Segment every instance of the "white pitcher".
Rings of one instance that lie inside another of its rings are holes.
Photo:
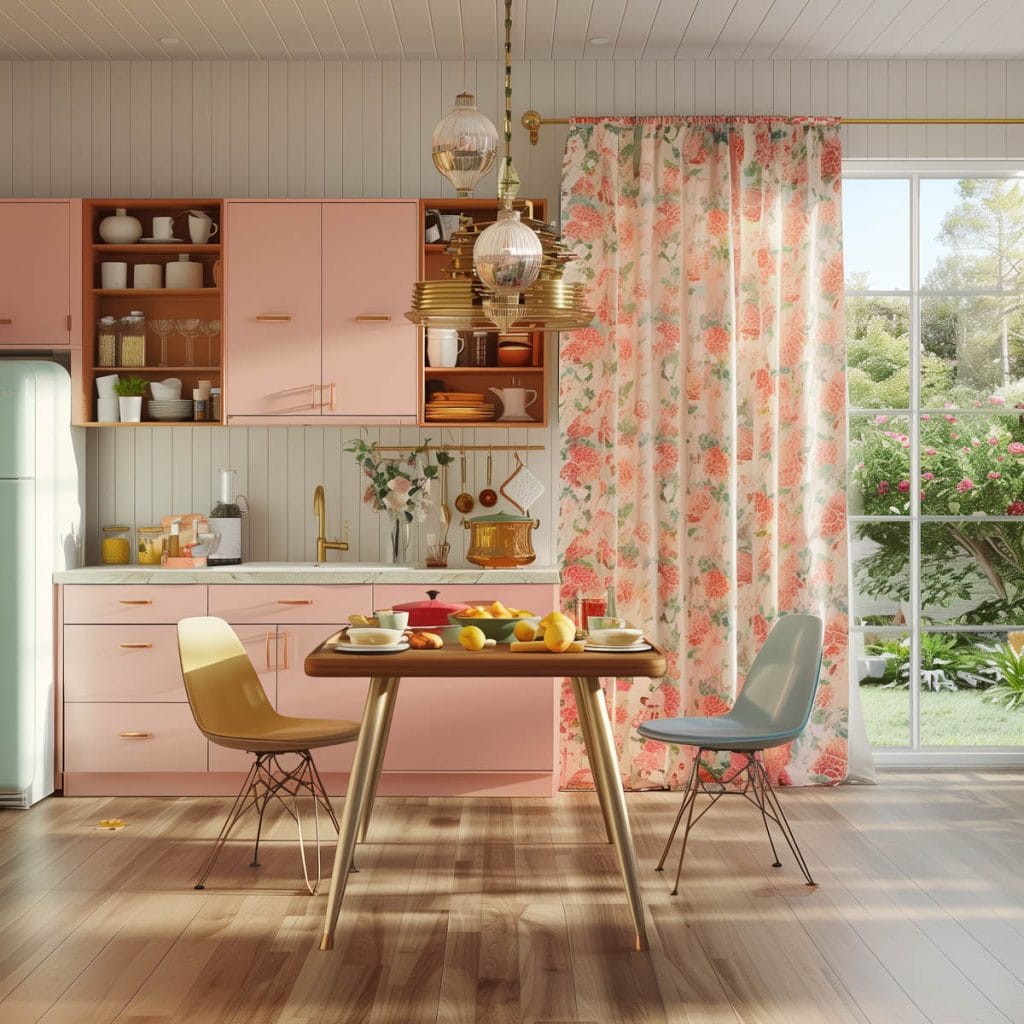
[[[188,210],[189,235],[193,244],[206,244],[212,236],[218,232],[218,225],[214,223],[209,215],[199,210]]]
[[[536,399],[539,393],[532,389],[518,387],[500,388],[491,387],[489,390],[499,398],[503,407],[503,412],[499,420],[533,420],[526,410]]]

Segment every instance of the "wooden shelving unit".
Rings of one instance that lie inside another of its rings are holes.
[[[422,368],[419,409],[420,425],[473,428],[544,427],[548,426],[547,367],[543,333],[530,333],[533,349],[530,366],[482,366],[430,367],[427,361],[425,331],[421,331],[420,364]],[[539,392],[529,411],[536,419],[475,421],[427,419],[425,405],[437,382],[443,383],[445,390],[482,393],[486,402],[495,404],[495,415],[501,416],[501,402],[488,391],[492,387],[525,387]],[[476,223],[489,223],[495,221],[499,205],[498,199],[446,199],[420,199],[420,225],[423,230],[427,210],[435,210],[444,215],[460,214]],[[450,263],[447,242],[427,242],[424,238],[421,271],[423,280],[442,280]],[[524,201],[532,205],[534,219],[546,220],[547,200],[534,199]],[[461,363],[469,351],[472,331],[461,331],[465,343]],[[490,348],[496,352],[498,329],[488,332]]]
[[[160,366],[161,339],[152,327],[152,320],[192,318],[223,321],[222,290],[214,280],[214,267],[222,255],[223,208],[221,199],[170,199],[90,199],[83,201],[82,243],[83,247],[83,298],[82,409],[86,410],[86,425],[97,425],[95,378],[112,372],[158,380],[171,376],[182,379],[182,398],[190,398],[199,380],[210,380],[213,387],[223,387],[223,337],[200,334],[194,340],[195,351],[202,357],[202,365],[185,365],[185,338],[177,331],[168,336],[166,365]],[[187,241],[150,243],[114,244],[104,242],[98,234],[98,223],[121,207],[141,221],[145,234],[150,234],[153,216],[174,216],[176,236],[188,238],[187,210],[198,209],[209,215],[218,227],[217,242],[197,245]],[[102,289],[100,264],[110,260],[128,263],[128,282],[131,284],[136,264],[170,263],[183,253],[202,266],[203,287],[190,289]],[[97,338],[99,317],[110,316],[119,318],[140,309],[147,318],[144,367],[98,366]],[[156,426],[210,425],[147,419],[143,402],[143,425]]]

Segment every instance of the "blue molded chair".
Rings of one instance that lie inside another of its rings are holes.
[[[661,871],[684,814],[687,818],[673,894],[677,892],[690,829],[745,772],[747,777],[740,793],[760,810],[774,857],[773,868],[781,866],[768,822],[771,818],[785,838],[809,887],[815,884],[763,764],[762,751],[794,740],[805,728],[812,710],[822,663],[823,626],[820,617],[793,613],[779,618],[750,668],[743,686],[730,713],[715,717],[681,717],[651,721],[638,726],[641,736],[672,744],[698,747],[681,805],[656,870]],[[730,751],[745,755],[744,763],[714,784],[718,787],[710,791],[698,772],[704,752]],[[694,817],[696,797],[702,792],[712,798],[708,806]]]

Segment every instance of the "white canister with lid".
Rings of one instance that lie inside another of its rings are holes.
[[[201,263],[191,261],[188,254],[180,254],[177,262],[169,262],[166,266],[165,274],[166,278],[165,285],[167,289],[197,289],[203,287],[203,267]]]

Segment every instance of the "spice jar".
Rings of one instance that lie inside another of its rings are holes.
[[[130,311],[127,316],[121,318],[120,325],[120,365],[124,367],[142,367],[146,365],[145,352],[145,340],[146,320],[143,311]]]
[[[160,565],[163,550],[164,532],[162,526],[139,526],[138,531],[137,560],[139,565]]]
[[[98,319],[97,344],[97,360],[96,365],[102,367],[113,367],[117,365],[117,320],[112,316],[105,316]]]
[[[219,423],[221,420],[221,388],[217,387],[212,387],[210,391],[209,412],[209,419]]]
[[[131,549],[130,539],[132,527],[124,525],[110,525],[102,528],[101,553],[101,560],[102,564],[119,565],[130,563]]]

